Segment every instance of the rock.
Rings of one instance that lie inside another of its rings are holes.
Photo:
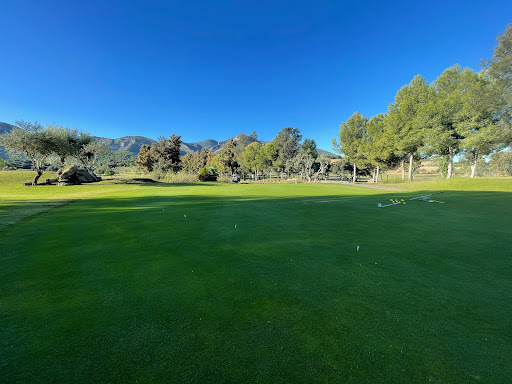
[[[92,172],[85,169],[81,169],[76,166],[72,166],[63,170],[63,171],[58,180],[60,185],[70,185],[75,184],[96,182],[101,181],[101,178],[97,176]]]
[[[72,179],[76,172],[78,168],[76,165],[74,165],[69,167],[68,167],[63,170],[59,178],[59,181],[68,180],[68,179]]]
[[[96,182],[101,181],[101,178],[95,175],[95,174],[84,169],[78,169],[75,174],[79,182],[85,183]]]
[[[50,185],[57,183],[59,180],[59,178],[49,179],[50,178],[46,179],[45,183],[43,184]]]

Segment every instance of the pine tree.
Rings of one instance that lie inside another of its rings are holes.
[[[367,166],[367,160],[365,154],[364,142],[366,134],[366,125],[368,119],[356,111],[346,122],[342,123],[339,133],[339,141],[333,140],[333,146],[335,150],[341,154],[344,154],[347,159],[353,164],[353,182],[356,183],[357,167]]]
[[[151,147],[147,145],[143,144],[140,149],[137,157],[136,164],[138,168],[146,172],[151,172],[155,163],[155,159],[153,155],[152,147]]]

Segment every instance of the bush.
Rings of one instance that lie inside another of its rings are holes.
[[[160,179],[161,181],[169,183],[193,183],[197,181],[195,175],[188,173],[184,171],[177,172],[177,173],[170,171],[165,174],[165,176]]]
[[[208,181],[217,181],[218,175],[217,169],[211,166],[209,167],[202,168],[198,175],[198,180],[203,182]]]
[[[107,176],[111,176],[115,175],[115,171],[112,169],[108,167],[103,171],[103,174]]]

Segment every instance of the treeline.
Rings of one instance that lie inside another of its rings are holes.
[[[40,177],[52,164],[57,166],[61,171],[66,165],[73,164],[78,164],[94,175],[93,166],[99,153],[108,150],[105,145],[94,140],[92,136],[84,132],[56,125],[49,125],[44,127],[37,122],[33,123],[22,121],[17,121],[15,126],[10,132],[0,135],[0,144],[12,151],[19,154],[23,154],[31,162],[31,168],[37,172],[31,184],[37,185]]]
[[[137,154],[123,150],[115,151],[109,149],[106,144],[97,141],[97,139],[89,134],[58,125],[49,125],[45,127],[38,123],[29,123],[22,121],[18,121],[13,129],[17,130],[12,136],[7,133],[0,135],[0,145],[4,145],[0,154],[6,156],[6,160],[0,158],[0,169],[34,169],[34,156],[38,151],[42,169],[51,172],[56,172],[63,167],[62,160],[57,153],[68,147],[67,161],[82,164],[78,155],[80,146],[87,146],[89,151],[94,150],[94,155],[87,159],[88,167],[100,174],[112,175],[118,172],[120,168],[134,168]],[[46,145],[49,149],[50,155],[43,155],[47,150]],[[27,157],[26,150],[30,149],[31,154]]]
[[[153,147],[142,145],[137,160],[137,166],[142,170],[148,172],[177,172],[181,171],[191,175],[206,176],[206,180],[214,180],[216,174],[223,172],[231,176],[237,174],[244,176],[249,173],[257,181],[263,173],[271,176],[274,172],[281,177],[288,177],[292,174],[298,174],[303,180],[310,181],[325,176],[329,170],[330,160],[327,156],[319,156],[315,141],[311,139],[302,140],[302,136],[298,128],[284,127],[273,140],[267,143],[259,143],[256,131],[249,135],[242,133],[228,140],[222,147],[219,153],[213,153],[204,148],[192,154],[187,154],[182,157],[178,156],[181,143],[180,136],[173,135],[168,139],[161,137]]]
[[[452,178],[454,158],[457,155],[470,162],[470,176],[475,178],[477,165],[481,158],[504,149],[512,143],[511,115],[512,105],[512,23],[504,33],[499,35],[492,59],[484,61],[482,71],[477,73],[468,68],[464,69],[457,65],[446,69],[431,85],[419,74],[410,83],[399,90],[387,113],[368,118],[357,112],[341,125],[338,140],[333,139],[334,148],[353,164],[353,182],[356,178],[357,168],[369,168],[373,170],[374,181],[378,180],[380,169],[394,169],[400,165],[403,179],[405,178],[405,163],[408,162],[408,178],[411,182],[415,160],[435,156],[447,165],[444,177]]]

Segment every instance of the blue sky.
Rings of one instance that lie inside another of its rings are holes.
[[[298,127],[304,136],[316,140],[319,148],[331,150],[331,139],[337,135],[340,124],[356,111],[371,116],[385,111],[399,89],[419,73],[432,82],[446,68],[457,63],[478,70],[479,59],[491,57],[497,36],[512,20],[512,1],[488,1],[475,3],[464,1],[260,1],[2,1],[0,5],[0,121],[11,123],[20,119],[48,124],[56,123],[111,138],[127,135],[140,135],[155,139],[160,135],[181,134],[185,143],[209,139],[223,140],[242,132],[251,133],[254,129],[262,140],[271,140],[283,126]]]

